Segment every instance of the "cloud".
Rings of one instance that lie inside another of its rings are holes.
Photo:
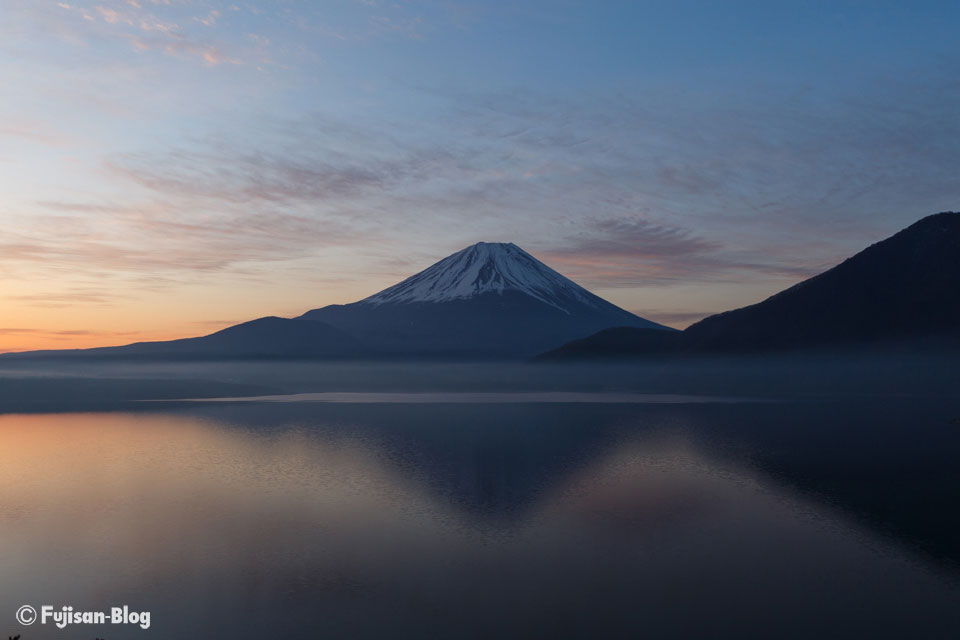
[[[305,148],[296,149],[293,156],[286,152],[228,148],[192,150],[180,149],[161,154],[133,153],[116,155],[107,162],[107,167],[117,174],[164,195],[220,200],[232,203],[310,201],[329,201],[362,194],[371,191],[383,191],[405,180],[425,179],[441,170],[449,154],[440,151],[414,150],[391,158],[359,157],[339,153],[316,154]]]
[[[228,320],[202,320],[194,321],[190,324],[206,327],[227,327],[235,325],[248,320],[247,318],[241,319],[236,318]]]
[[[923,69],[908,79],[864,78],[860,84],[825,101],[823,94],[792,86],[728,95],[694,87],[634,93],[598,93],[588,97],[545,97],[523,89],[494,94],[463,94],[454,97],[460,114],[475,123],[478,135],[506,138],[528,154],[550,154],[554,164],[575,167],[582,181],[606,185],[609,192],[631,193],[635,201],[659,217],[671,215],[705,223],[751,219],[753,226],[804,230],[879,215],[896,215],[894,207],[935,211],[960,195],[960,178],[949,169],[960,161],[960,148],[943,142],[960,135],[960,125],[950,107],[960,99],[960,84],[955,81],[955,64],[942,64]],[[902,221],[916,214],[903,209],[899,215]]]
[[[66,339],[81,336],[88,336],[92,337],[107,336],[113,337],[118,336],[136,335],[138,333],[133,331],[122,332],[91,330],[81,329],[51,330],[32,328],[16,328],[0,327],[0,335],[31,335],[49,337],[58,337]]]
[[[799,279],[815,274],[921,215],[948,208],[938,203],[960,192],[960,179],[946,168],[960,164],[960,151],[940,141],[939,134],[960,129],[940,99],[960,92],[939,76],[926,80],[935,90],[892,106],[895,97],[912,89],[877,81],[869,87],[867,104],[850,96],[826,106],[792,91],[772,92],[754,103],[697,100],[697,94],[662,92],[638,98],[603,92],[590,97],[546,96],[521,89],[502,93],[462,94],[419,92],[432,100],[413,128],[402,118],[369,120],[360,112],[349,122],[320,116],[288,122],[260,121],[252,144],[228,135],[207,138],[191,146],[159,153],[133,152],[111,156],[108,169],[166,199],[212,206],[269,206],[281,210],[311,207],[326,219],[374,220],[413,243],[408,252],[422,251],[425,238],[463,238],[450,247],[496,234],[530,247],[595,287],[664,286],[679,282],[733,282],[752,278]]]
[[[442,34],[452,29],[462,30],[476,21],[477,14],[487,9],[477,7],[476,3],[422,1],[406,2],[389,2],[378,0],[357,0],[350,6],[342,7],[340,12],[332,12],[323,8],[296,14],[292,19],[299,29],[311,34],[316,34],[342,42],[358,42],[368,44],[375,41],[387,41],[399,39],[425,41],[435,34]],[[290,19],[292,12],[288,11],[283,14]]]
[[[221,15],[221,12],[217,10],[211,10],[206,16],[202,17],[194,17],[193,20],[205,26],[210,27],[214,26]]]
[[[112,24],[125,24],[132,27],[134,23],[132,18],[113,9],[102,6],[96,6],[95,8],[105,22]]]
[[[106,288],[89,287],[87,288],[74,288],[67,291],[18,295],[6,295],[7,299],[25,303],[30,306],[52,308],[70,307],[79,304],[93,304],[100,305],[120,302],[125,296],[112,292]]]
[[[117,203],[91,203],[60,201],[37,202],[40,211],[32,216],[30,229],[7,233],[0,240],[1,265],[7,278],[28,277],[37,282],[49,282],[52,290],[6,296],[9,300],[36,307],[61,307],[79,304],[107,305],[125,302],[134,297],[219,278],[263,282],[288,276],[287,266],[338,247],[378,238],[379,231],[354,227],[347,221],[328,220],[305,214],[261,209],[205,211],[182,202],[178,206],[169,202]],[[336,280],[340,274],[315,274],[308,271],[297,275],[305,282],[323,283]]]
[[[571,247],[565,251],[576,254],[584,253],[633,258],[640,256],[651,258],[669,258],[700,255],[715,252],[720,246],[717,242],[705,240],[697,237],[689,230],[656,223],[640,217],[622,219],[596,219],[589,223],[587,229],[576,237],[569,240]],[[555,253],[564,252],[563,248]]]
[[[192,137],[185,135],[169,145],[109,154],[103,165],[116,188],[127,196],[48,199],[26,231],[0,240],[4,260],[181,278],[186,274],[245,269],[253,263],[291,262],[330,248],[344,248],[372,258],[352,278],[379,278],[483,238],[520,242],[577,279],[596,287],[668,286],[682,282],[735,283],[753,279],[797,280],[818,272],[921,215],[950,207],[942,203],[960,196],[960,148],[947,142],[960,136],[960,125],[951,110],[960,92],[940,69],[914,82],[876,79],[828,103],[791,88],[728,97],[662,88],[643,94],[605,90],[583,95],[543,94],[530,89],[455,93],[419,88],[414,92],[416,111],[361,106],[340,118],[326,113],[285,120],[259,114]],[[218,64],[229,58],[186,27],[207,31],[193,21],[122,13],[118,5],[103,6],[115,12],[98,17],[99,26],[124,30],[124,37],[149,49]],[[244,36],[244,42],[266,45],[266,40]],[[72,224],[69,240],[61,231]]]
[[[213,41],[207,33],[191,32],[189,24],[199,25],[207,31],[216,24],[222,12],[213,8],[204,16],[186,16],[173,2],[151,1],[148,8],[139,1],[128,1],[121,3],[106,3],[94,5],[91,9],[79,5],[63,2],[56,4],[59,8],[82,19],[82,23],[69,24],[56,16],[36,11],[33,17],[44,26],[54,22],[58,31],[71,41],[111,40],[127,42],[139,51],[155,51],[184,60],[193,59],[199,60],[206,66],[215,66],[223,64],[242,64],[241,58],[236,55],[225,53],[225,40]],[[171,18],[161,17],[169,14]]]
[[[32,142],[46,145],[59,146],[68,144],[71,140],[69,136],[53,128],[50,124],[26,120],[13,120],[7,117],[0,126],[0,137],[16,137]]]
[[[541,253],[575,277],[602,287],[630,287],[673,284],[681,282],[716,282],[743,279],[744,272],[800,278],[810,277],[823,270],[823,264],[805,264],[802,260],[788,261],[758,260],[727,249],[720,241],[701,238],[688,229],[654,222],[639,216],[624,218],[602,218],[589,221],[581,231],[560,240],[557,245]]]
[[[414,40],[423,40],[425,37],[424,32],[425,22],[422,16],[413,16],[395,17],[384,15],[375,15],[370,17],[371,30],[373,34],[387,33],[399,35],[406,38]]]
[[[137,49],[143,51],[161,51],[172,56],[182,58],[196,57],[200,59],[208,66],[216,66],[222,64],[231,64],[238,65],[243,63],[240,59],[227,56],[217,46],[187,39],[178,35],[163,37],[129,37],[131,44]]]
[[[9,353],[41,349],[61,349],[96,346],[102,346],[106,344],[123,344],[145,339],[156,339],[155,335],[134,331],[124,331],[81,329],[50,329],[11,327],[0,327],[0,352]]]

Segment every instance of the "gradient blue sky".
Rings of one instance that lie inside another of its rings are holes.
[[[296,315],[310,308],[364,297],[475,241],[512,241],[611,301],[651,319],[681,327],[704,315],[756,301],[827,267],[929,213],[960,208],[960,3],[843,1],[820,2],[499,2],[340,0],[308,2],[208,2],[197,0],[5,1],[0,22],[0,225],[0,350],[81,346],[193,335],[262,315]]]

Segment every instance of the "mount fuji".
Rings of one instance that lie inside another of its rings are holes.
[[[669,328],[641,318],[591,293],[513,244],[480,242],[455,253],[399,283],[360,301],[345,305],[332,305],[307,312],[300,319],[322,322],[352,335],[375,350],[396,355],[441,356],[528,356],[606,328],[627,326],[673,331]]]
[[[596,296],[510,243],[479,243],[466,248],[399,283],[358,302],[315,309],[297,318],[266,317],[236,325],[206,336],[169,341],[136,343],[125,346],[4,354],[4,358],[67,357],[193,359],[266,358],[456,358],[520,358],[534,355],[610,327],[636,327],[675,332],[670,328],[645,320]]]

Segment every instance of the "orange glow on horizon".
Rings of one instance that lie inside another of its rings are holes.
[[[46,350],[81,349],[124,345],[137,342],[174,340],[208,335],[230,326],[266,316],[295,317],[311,309],[334,303],[350,302],[370,294],[366,289],[322,290],[313,291],[303,283],[286,283],[282,286],[272,286],[269,280],[251,283],[222,278],[150,292],[130,291],[128,285],[109,289],[109,297],[89,300],[70,296],[28,299],[26,288],[18,288],[16,283],[5,283],[0,289],[0,300],[12,301],[0,319],[0,353]]]
[[[10,353],[43,350],[82,349],[99,347],[118,346],[139,342],[162,341],[205,335],[225,327],[217,328],[191,334],[166,331],[122,332],[117,333],[105,331],[58,331],[6,329],[0,329],[0,353]]]

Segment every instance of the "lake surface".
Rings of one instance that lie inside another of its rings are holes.
[[[364,637],[959,638],[960,632],[958,521],[960,438],[957,401],[882,397],[754,402],[725,398],[566,398],[547,395],[523,398],[444,398],[442,394],[403,401],[380,395],[251,402],[147,403],[140,410],[0,415],[0,612],[8,622],[0,633],[42,638],[349,638]],[[12,616],[23,603],[99,611],[118,604],[151,611],[151,627],[20,627]]]

